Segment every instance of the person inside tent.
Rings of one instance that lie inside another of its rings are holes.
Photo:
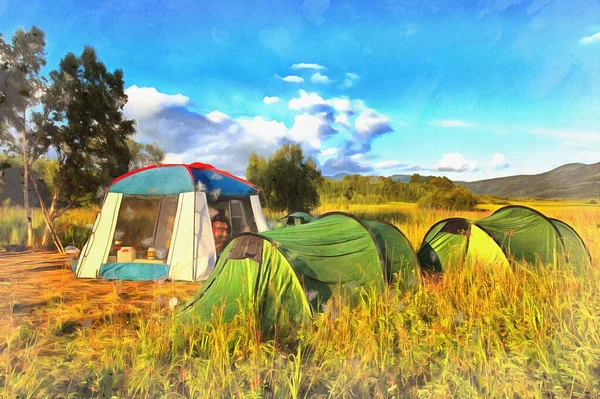
[[[222,209],[218,209],[218,213],[211,218],[212,224],[213,234],[215,242],[215,248],[218,254],[221,252],[226,241],[230,238],[231,234],[231,227],[230,222],[225,213],[225,209],[220,208]]]

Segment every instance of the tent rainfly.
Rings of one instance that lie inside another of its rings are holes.
[[[175,165],[158,165],[136,170],[114,180],[107,192],[89,238],[74,269],[77,277],[135,280],[169,279],[173,280],[194,281],[206,279],[216,262],[217,254],[213,232],[211,218],[218,214],[227,218],[228,227],[224,239],[246,232],[261,232],[269,229],[259,201],[259,189],[246,181],[207,164],[194,163]]]
[[[213,272],[200,291],[177,314],[178,320],[186,324],[191,324],[208,321],[218,317],[226,322],[230,321],[240,312],[254,312],[263,331],[267,331],[274,325],[292,325],[309,321],[312,311],[321,309],[338,289],[345,295],[355,297],[362,289],[382,291],[386,283],[396,282],[401,289],[407,290],[420,283],[420,274],[415,253],[407,239],[396,227],[380,222],[363,222],[347,214],[335,212],[327,214],[313,222],[293,227],[273,230],[259,234],[246,233],[232,240],[222,254]]]
[[[309,223],[318,219],[306,212],[293,212],[280,219],[277,224],[277,228],[289,227]]]
[[[489,216],[477,221],[472,221],[462,218],[449,218],[436,223],[428,231],[418,252],[419,261],[422,269],[427,272],[442,272],[448,269],[449,264],[460,264],[470,258],[489,263],[501,263],[507,265],[513,260],[522,260],[534,264],[539,261],[545,264],[570,264],[576,272],[580,272],[591,263],[591,259],[584,242],[573,228],[560,220],[548,218],[536,210],[522,206],[512,205],[501,208]]]

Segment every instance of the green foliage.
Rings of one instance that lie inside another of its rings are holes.
[[[415,183],[420,184],[425,183],[425,179],[420,175],[418,174],[413,174],[409,179],[409,183]]]
[[[418,201],[418,206],[422,208],[444,209],[461,210],[471,210],[477,205],[478,201],[476,196],[470,191],[461,187],[455,187],[448,190],[439,189],[431,191],[428,193]]]
[[[122,111],[127,99],[124,88],[123,73],[120,69],[110,73],[98,58],[96,52],[92,47],[86,46],[79,58],[70,52],[61,60],[59,69],[50,72],[50,83],[43,98],[43,113],[33,113],[38,135],[43,137],[46,148],[52,147],[56,150],[58,167],[54,183],[60,194],[59,201],[64,207],[95,201],[97,191],[108,184],[114,178],[128,171],[131,155],[128,145],[128,140],[134,132],[134,121],[125,119]]]
[[[35,144],[36,140],[28,128],[27,109],[39,103],[38,93],[43,87],[42,79],[39,74],[42,67],[46,65],[45,54],[45,33],[34,26],[27,32],[21,29],[16,30],[11,43],[7,43],[0,33],[0,146],[5,146],[10,152],[19,152],[24,149],[31,153],[34,148],[22,147],[21,139],[16,139],[8,130],[9,126],[13,128],[20,134],[25,130],[25,137],[28,142]]]
[[[341,181],[334,181],[326,178],[320,189],[320,194],[324,202],[332,203],[359,204],[381,204],[391,202],[406,202],[413,203],[418,202],[423,208],[450,209],[457,209],[464,210],[473,209],[477,203],[477,196],[468,190],[454,185],[452,181],[445,177],[429,176],[425,178],[415,173],[410,179],[409,183],[394,182],[391,178],[355,175],[345,176]]]
[[[253,153],[250,157],[246,173],[248,180],[261,188],[267,197],[267,206],[276,211],[309,211],[321,205],[318,190],[323,180],[321,173],[317,168],[313,159],[309,157],[305,160],[301,147],[297,144],[290,145],[285,144],[267,161]]]
[[[156,142],[150,143],[139,143],[130,138],[128,141],[128,145],[131,156],[129,167],[130,170],[132,170],[162,163],[165,157],[165,152],[160,148]]]

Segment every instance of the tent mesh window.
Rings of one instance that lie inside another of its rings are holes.
[[[136,251],[136,259],[147,259],[149,247],[155,248],[155,259],[166,261],[173,232],[178,203],[178,195],[124,195],[117,220],[110,255],[116,257],[111,259],[116,262],[117,251],[122,247],[134,247]]]

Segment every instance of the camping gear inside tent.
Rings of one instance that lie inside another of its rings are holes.
[[[101,278],[135,280],[164,279],[191,281],[206,279],[216,262],[217,254],[211,218],[218,214],[224,215],[227,226],[227,239],[245,232],[261,232],[269,229],[259,201],[259,189],[247,181],[203,163],[174,165],[158,165],[136,170],[114,180],[107,192],[90,237],[83,250],[75,268],[76,276],[84,278]]]
[[[576,272],[580,272],[591,263],[591,259],[583,241],[572,227],[561,221],[548,218],[536,210],[523,206],[511,205],[498,210],[491,215],[478,221],[472,221],[461,218],[452,218],[443,220],[433,225],[426,235],[418,254],[420,265],[424,271],[443,272],[452,264],[461,265],[465,258],[472,258],[491,264],[499,262],[508,265],[511,260],[524,261],[534,264],[539,261],[545,264],[556,264],[569,263]]]
[[[306,212],[293,212],[280,219],[277,224],[277,228],[281,228],[295,226],[304,224],[312,222],[318,219]]]
[[[311,223],[257,234],[246,233],[232,240],[222,254],[213,272],[195,298],[188,302],[178,314],[178,319],[185,323],[209,321],[218,315],[225,322],[231,321],[238,312],[253,311],[261,324],[264,332],[274,325],[293,324],[308,321],[313,310],[321,310],[336,290],[353,298],[364,289],[382,291],[386,282],[401,280],[398,285],[402,289],[408,289],[420,284],[420,274],[415,253],[403,234],[396,228],[377,222],[362,222],[350,215],[341,213],[330,213]]]

